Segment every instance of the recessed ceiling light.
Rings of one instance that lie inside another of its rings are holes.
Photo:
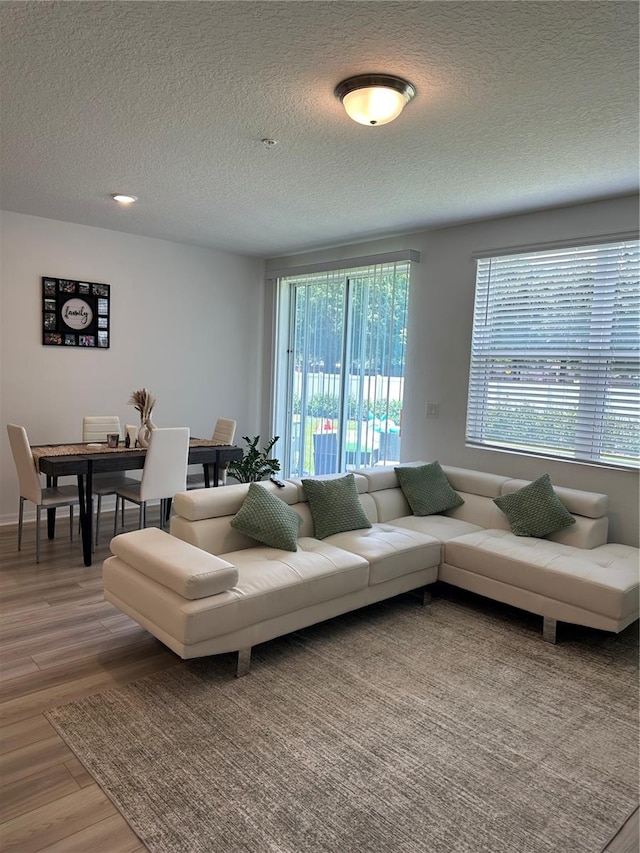
[[[120,193],[114,193],[110,196],[117,202],[124,205],[128,205],[133,203],[138,200],[136,196]]]

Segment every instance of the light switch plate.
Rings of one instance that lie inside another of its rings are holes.
[[[425,407],[425,418],[437,419],[439,416],[439,403],[427,401]]]

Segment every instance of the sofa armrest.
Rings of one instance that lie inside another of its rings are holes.
[[[232,588],[238,582],[238,572],[235,566],[157,528],[147,528],[115,536],[111,541],[111,551],[125,563],[151,579],[171,589],[185,598],[193,600],[217,594]]]

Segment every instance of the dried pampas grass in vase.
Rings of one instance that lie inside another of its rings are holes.
[[[140,427],[138,434],[137,445],[143,448],[147,448],[149,443],[151,432],[156,427],[151,418],[152,411],[157,399],[145,388],[132,392],[128,404],[133,405],[140,414]]]

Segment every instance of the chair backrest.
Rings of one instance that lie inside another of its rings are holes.
[[[231,445],[234,439],[236,428],[236,421],[231,419],[222,418],[218,418],[215,425],[214,431],[212,436],[212,440]]]
[[[42,490],[39,476],[36,469],[33,456],[25,428],[18,425],[8,424],[7,428],[10,444],[16,467],[19,483],[20,496],[38,504],[42,502]]]
[[[82,435],[82,442],[106,442],[108,433],[117,433],[123,439],[119,417],[115,416],[83,416]]]
[[[142,501],[172,498],[177,492],[186,491],[186,482],[190,432],[189,428],[157,428],[152,430],[144,465],[140,489],[140,497]]]

